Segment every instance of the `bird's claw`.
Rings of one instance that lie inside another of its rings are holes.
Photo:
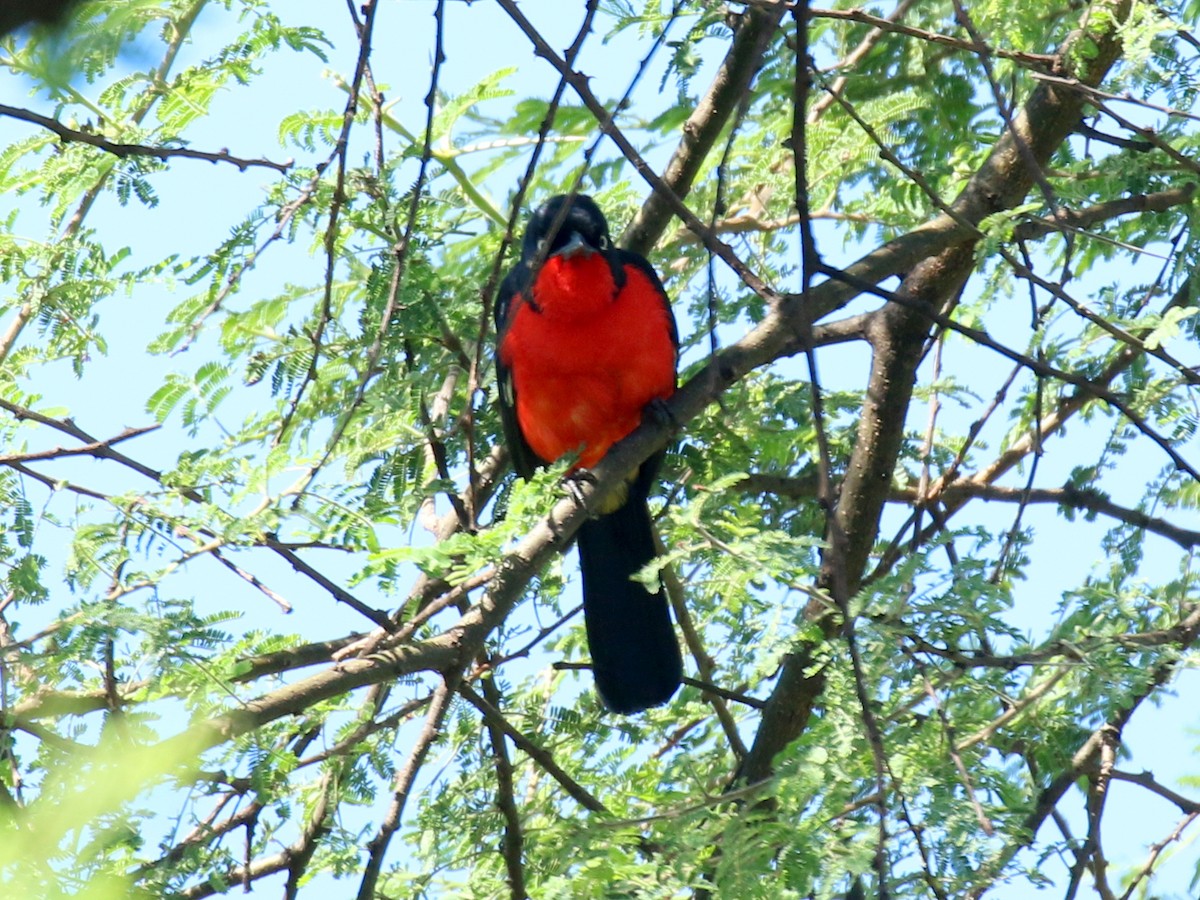
[[[643,419],[660,426],[666,425],[677,431],[682,429],[682,424],[674,415],[667,400],[660,397],[655,397],[648,402],[643,411]]]
[[[581,507],[586,507],[586,498],[582,488],[583,483],[596,484],[597,480],[594,474],[588,469],[579,468],[567,473],[562,480],[562,485],[567,494]]]

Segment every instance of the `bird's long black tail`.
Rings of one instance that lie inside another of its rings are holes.
[[[682,676],[682,660],[663,589],[652,593],[631,577],[654,558],[657,551],[644,487],[635,483],[626,502],[616,511],[585,523],[577,534],[583,585],[585,623],[597,689],[606,706],[619,713],[632,713],[667,702],[680,685]]]

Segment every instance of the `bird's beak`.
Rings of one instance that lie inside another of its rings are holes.
[[[567,244],[552,254],[552,256],[560,256],[566,259],[569,259],[581,253],[590,255],[597,250],[586,242],[578,232],[572,232],[569,240]]]

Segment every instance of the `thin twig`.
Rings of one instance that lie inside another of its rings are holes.
[[[1144,212],[1161,212],[1176,206],[1190,203],[1196,193],[1197,185],[1192,181],[1182,186],[1157,192],[1138,194],[1102,202],[1077,210],[1064,207],[1057,207],[1049,217],[1033,217],[1016,227],[1013,232],[1015,240],[1037,240],[1062,228],[1083,229],[1124,216]]]
[[[702,240],[703,244],[725,262],[751,290],[770,303],[777,303],[782,296],[756,274],[740,259],[729,245],[719,240],[697,216],[688,209],[672,189],[655,171],[615,123],[612,114],[597,98],[591,89],[586,75],[575,70],[562,59],[523,14],[514,0],[496,0],[533,44],[537,55],[547,60],[568,82],[596,119],[600,129],[612,139],[625,157],[654,190],[655,194],[668,200],[672,211]]]
[[[161,426],[157,424],[135,428],[126,428],[120,434],[105,440],[90,442],[79,447],[69,448],[58,447],[42,451],[0,455],[0,465],[41,460],[49,460],[78,455],[89,455],[104,459],[103,450],[129,439],[158,430]]]
[[[1011,60],[1036,71],[1050,71],[1059,58],[1053,54],[1038,54],[987,46],[940,33],[905,25],[897,21],[871,14],[860,8],[842,10],[822,8],[813,8],[810,12],[811,18],[847,21],[868,25],[883,32],[898,34],[963,51],[978,53],[982,49],[996,57]]]
[[[1200,801],[1190,799],[1167,787],[1156,780],[1151,772],[1134,773],[1113,769],[1108,774],[1111,779],[1138,785],[1162,797],[1177,806],[1181,812],[1188,814],[1200,814]]]
[[[1102,401],[1116,409],[1139,431],[1160,447],[1176,467],[1200,482],[1200,472],[1177,451],[1172,442],[1148,425],[1144,417],[1135,411],[1129,403],[1107,388],[1096,384],[1096,379],[1081,373],[1064,370],[1010,348],[994,339],[984,330],[965,325],[920,301],[880,287],[862,282],[844,270],[826,270],[833,279],[846,280],[865,291],[881,296],[900,305],[919,311],[935,324],[959,333],[1009,359],[1035,374],[1053,378],[1076,387],[1079,395]]]
[[[210,554],[224,566],[258,590],[275,603],[285,613],[291,613],[293,609],[292,605],[282,596],[265,584],[256,576],[238,566],[230,560],[218,549],[213,549]]]
[[[1149,856],[1137,873],[1133,877],[1125,891],[1121,896],[1119,900],[1130,900],[1141,882],[1152,874],[1161,854],[1172,843],[1180,841],[1184,832],[1189,826],[1200,818],[1200,811],[1194,811],[1185,816],[1170,834],[1160,841],[1155,843],[1151,846]]]
[[[404,234],[393,248],[392,274],[383,311],[352,398],[342,411],[319,460],[306,470],[300,481],[300,490],[310,483],[329,460],[363,402],[396,311],[419,212],[426,185],[428,167],[432,154],[432,136],[441,66],[446,61],[443,44],[445,0],[439,0],[435,9],[435,47],[429,89],[425,97],[427,111],[424,137],[416,182],[412,188]],[[330,210],[330,220],[326,243],[328,257],[323,320],[328,311],[332,289],[333,235],[337,224],[339,201],[343,188],[346,149],[343,144],[339,158],[338,180]],[[365,19],[360,30],[362,49],[358,68],[351,89],[355,99],[369,68],[370,39],[375,7],[372,2],[364,5]],[[347,141],[355,107],[352,102],[347,108],[347,118],[343,133]],[[314,351],[311,371],[315,373],[321,329],[320,325],[313,341]],[[382,132],[377,132],[377,140],[382,141]]]
[[[377,0],[362,0],[363,21],[359,22],[353,0],[348,0],[348,6],[359,37],[359,51],[352,83],[342,117],[342,126],[327,165],[319,168],[313,184],[322,176],[329,163],[336,162],[336,170],[327,226],[324,234],[325,266],[324,285],[319,317],[315,329],[308,335],[312,348],[312,356],[301,384],[293,396],[277,430],[276,443],[282,444],[307,389],[316,380],[324,333],[332,318],[334,271],[337,261],[336,250],[340,213],[348,198],[345,189],[350,134],[355,123],[361,88],[371,51],[371,41],[378,5]]]
[[[188,158],[235,165],[242,172],[252,167],[266,167],[282,173],[289,171],[295,164],[294,160],[280,163],[265,159],[250,159],[234,156],[226,149],[216,152],[208,152],[182,147],[151,146],[113,141],[94,132],[76,130],[64,125],[56,119],[26,109],[0,104],[0,115],[36,124],[57,134],[62,141],[88,144],[120,158],[139,157],[155,158],[164,161],[171,158]]]
[[[891,28],[874,24],[855,48],[842,59],[829,68],[843,73],[852,72],[871,52],[888,33],[893,33]],[[806,115],[808,123],[816,123],[834,101],[832,94],[826,93],[816,100],[808,110]],[[889,26],[894,26],[902,20],[917,0],[901,0],[885,19]],[[840,94],[848,84],[849,76],[841,74],[831,84],[832,90]],[[810,9],[809,16],[814,17],[822,11]]]

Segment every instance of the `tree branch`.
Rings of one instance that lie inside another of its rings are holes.
[[[769,8],[752,8],[740,17],[732,42],[711,84],[682,127],[680,141],[663,172],[662,182],[667,191],[656,189],[648,196],[620,239],[621,246],[644,255],[654,246],[677,211],[672,196],[680,201],[687,196],[696,177],[725,126],[760,69],[764,56],[786,10],[782,3]]]
[[[204,160],[214,163],[230,163],[243,172],[252,167],[264,167],[283,173],[288,172],[295,164],[294,160],[279,163],[264,159],[249,159],[233,156],[226,148],[216,152],[201,151],[183,147],[150,146],[112,141],[92,131],[83,131],[70,128],[53,118],[41,115],[31,110],[0,104],[0,115],[36,124],[57,134],[63,141],[90,145],[120,158],[141,157],[155,158],[164,161],[171,158],[186,158]]]
[[[525,900],[528,896],[526,888],[523,857],[524,837],[520,814],[515,800],[513,767],[506,743],[505,729],[493,717],[484,720],[491,740],[496,780],[496,802],[505,821],[505,830],[502,848],[512,900]],[[481,683],[484,695],[492,706],[498,710],[500,701],[500,693],[493,678],[485,677]]]
[[[458,686],[458,693],[479,710],[487,725],[496,729],[510,740],[562,786],[565,792],[591,813],[605,814],[609,812],[604,805],[557,764],[552,755],[511,725],[499,710],[485,698],[464,683]]]
[[[893,302],[882,308],[868,333],[874,350],[868,391],[853,452],[839,494],[835,520],[849,539],[844,556],[845,572],[836,572],[825,557],[818,586],[826,591],[836,578],[845,578],[852,594],[861,582],[868,557],[878,533],[879,519],[894,472],[914,378],[931,321],[941,324],[972,269],[974,258],[973,228],[987,216],[1019,204],[1032,186],[1036,175],[1026,161],[1029,156],[1041,167],[1067,136],[1082,112],[1082,96],[1041,82],[954,202],[937,220],[963,236],[915,263],[893,296],[910,304]],[[825,682],[820,671],[814,671],[810,648],[800,647],[786,656],[750,753],[736,777],[753,782],[769,776],[773,757],[803,731]],[[1109,5],[1112,17],[1105,33],[1089,35],[1079,32],[1069,37],[1056,58],[1067,61],[1081,40],[1092,43],[1081,82],[1097,84],[1119,57],[1120,45],[1115,26],[1128,16],[1128,0]],[[806,615],[820,620],[827,637],[835,626],[811,601]],[[853,268],[831,275],[853,281]],[[937,313],[917,313],[918,306]]]
[[[966,499],[978,499],[989,501],[1056,504],[1060,506],[1101,514],[1170,539],[1185,550],[1200,545],[1200,531],[1179,527],[1161,518],[1114,503],[1104,494],[1096,490],[1068,485],[1061,488],[1036,488],[1029,490],[983,483],[968,478],[954,481],[939,490],[936,494],[920,498],[916,488],[892,489],[888,501],[909,503],[928,502],[932,496],[959,508]]]
[[[1195,801],[1183,796],[1158,782],[1151,772],[1132,773],[1114,769],[1109,772],[1111,779],[1139,785],[1162,797],[1177,806],[1181,812],[1190,815],[1200,815],[1200,801]]]
[[[392,802],[374,837],[366,845],[368,856],[363,872],[358,893],[358,900],[372,900],[376,895],[376,888],[386,854],[392,837],[398,828],[418,772],[440,731],[441,725],[454,694],[458,676],[452,675],[442,681],[433,696],[424,726],[403,765],[396,775]]]
[[[1061,54],[1038,54],[980,45],[976,43],[940,33],[905,25],[889,16],[885,18],[867,12],[861,8],[841,9],[813,8],[810,12],[811,18],[847,21],[868,25],[881,32],[898,34],[946,47],[971,53],[985,52],[999,58],[1011,60],[1025,67],[1039,71],[1052,71],[1062,58]]]
[[[1124,198],[1098,203],[1079,210],[1057,207],[1050,218],[1034,217],[1015,228],[1013,234],[1015,240],[1036,240],[1063,228],[1082,229],[1123,216],[1144,212],[1161,212],[1176,206],[1191,202],[1197,187],[1193,181],[1183,186],[1149,194],[1139,194]]]

